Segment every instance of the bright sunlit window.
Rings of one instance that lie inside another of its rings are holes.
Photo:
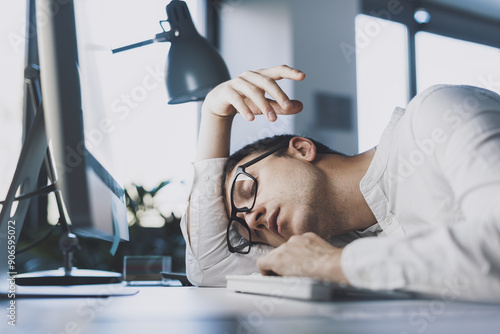
[[[150,190],[167,180],[173,181],[154,197],[154,206],[166,216],[173,211],[178,217],[185,209],[188,186],[182,182],[189,179],[196,141],[197,117],[197,103],[169,105],[165,82],[166,61],[170,43],[156,43],[120,53],[112,54],[111,49],[153,38],[162,29],[158,21],[166,19],[166,0],[153,0],[144,2],[116,0],[108,1],[90,0],[79,2],[76,6],[82,86],[85,104],[83,109],[93,111],[86,113],[85,124],[88,148],[107,167],[111,169],[129,190],[133,190],[132,183]],[[187,0],[187,4],[198,30],[203,34],[201,16],[197,0]],[[141,220],[141,225],[147,227],[161,227],[164,222],[158,215],[150,215]],[[99,131],[102,119],[110,119],[110,131]],[[167,22],[165,29],[170,29]]]
[[[405,25],[365,15],[357,15],[356,20],[356,41],[359,150],[364,151],[377,144],[384,129],[388,123],[395,106],[405,107],[408,101],[408,32]],[[415,36],[415,48],[417,89],[418,93],[435,84],[462,84],[482,87],[500,93],[500,49],[480,44],[447,37],[426,32],[418,32]]]
[[[395,106],[405,107],[408,101],[407,34],[406,26],[393,22],[366,15],[361,14],[356,16],[355,24],[356,36],[356,60],[357,82],[358,125],[359,141],[359,151],[362,152],[373,147],[378,144],[382,133],[389,121]]]
[[[500,93],[500,49],[488,46],[433,34],[425,32],[418,32],[416,36],[417,85],[419,92],[434,84],[464,84],[482,87]]]

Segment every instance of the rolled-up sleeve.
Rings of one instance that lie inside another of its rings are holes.
[[[226,242],[226,231],[228,220],[222,195],[221,185],[222,173],[226,158],[217,158],[193,162],[194,174],[188,209],[181,219],[181,229],[186,242],[186,270],[188,278],[193,284],[200,286],[226,286],[225,276],[229,274],[250,274],[258,271],[256,264],[257,258],[265,254],[271,247],[263,245],[255,245],[249,254],[244,255],[229,253]],[[188,223],[190,232],[188,236],[187,229]]]
[[[452,224],[437,224],[406,239],[374,238],[356,240],[344,248],[341,260],[343,271],[352,285],[376,289],[406,288],[424,293],[469,300],[500,301],[500,98],[494,93],[466,86],[437,88],[411,108],[418,108],[419,114],[415,116],[414,140],[428,136],[425,130],[439,128],[447,139],[434,153],[436,164],[442,172],[442,176],[450,188],[450,192],[465,218]]]

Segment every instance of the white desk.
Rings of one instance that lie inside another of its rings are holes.
[[[455,302],[445,302],[438,300],[310,302],[279,299],[270,297],[241,294],[218,288],[172,287],[140,287],[140,292],[132,296],[120,296],[105,298],[16,298],[16,328],[9,326],[5,315],[9,300],[0,300],[0,307],[3,311],[0,320],[0,333],[23,333],[65,334],[88,333],[94,334],[137,333],[214,333],[218,334],[235,333],[382,333],[455,333],[500,333],[500,305],[491,305]]]

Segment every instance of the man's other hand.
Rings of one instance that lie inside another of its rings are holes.
[[[258,259],[257,264],[262,275],[301,276],[312,277],[330,281],[349,284],[342,270],[340,262],[341,254],[343,249],[334,247],[314,233],[309,232],[302,235],[294,235],[285,243],[270,252],[266,255]]]

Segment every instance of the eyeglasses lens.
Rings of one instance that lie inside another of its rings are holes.
[[[256,195],[257,185],[254,179],[244,174],[238,174],[235,179],[232,191],[232,197],[233,203],[236,208],[240,210],[247,210],[253,207]]]
[[[229,225],[228,232],[228,240],[230,245],[234,251],[242,253],[248,253],[250,246],[250,233],[248,228],[240,222],[236,220],[232,220]]]

